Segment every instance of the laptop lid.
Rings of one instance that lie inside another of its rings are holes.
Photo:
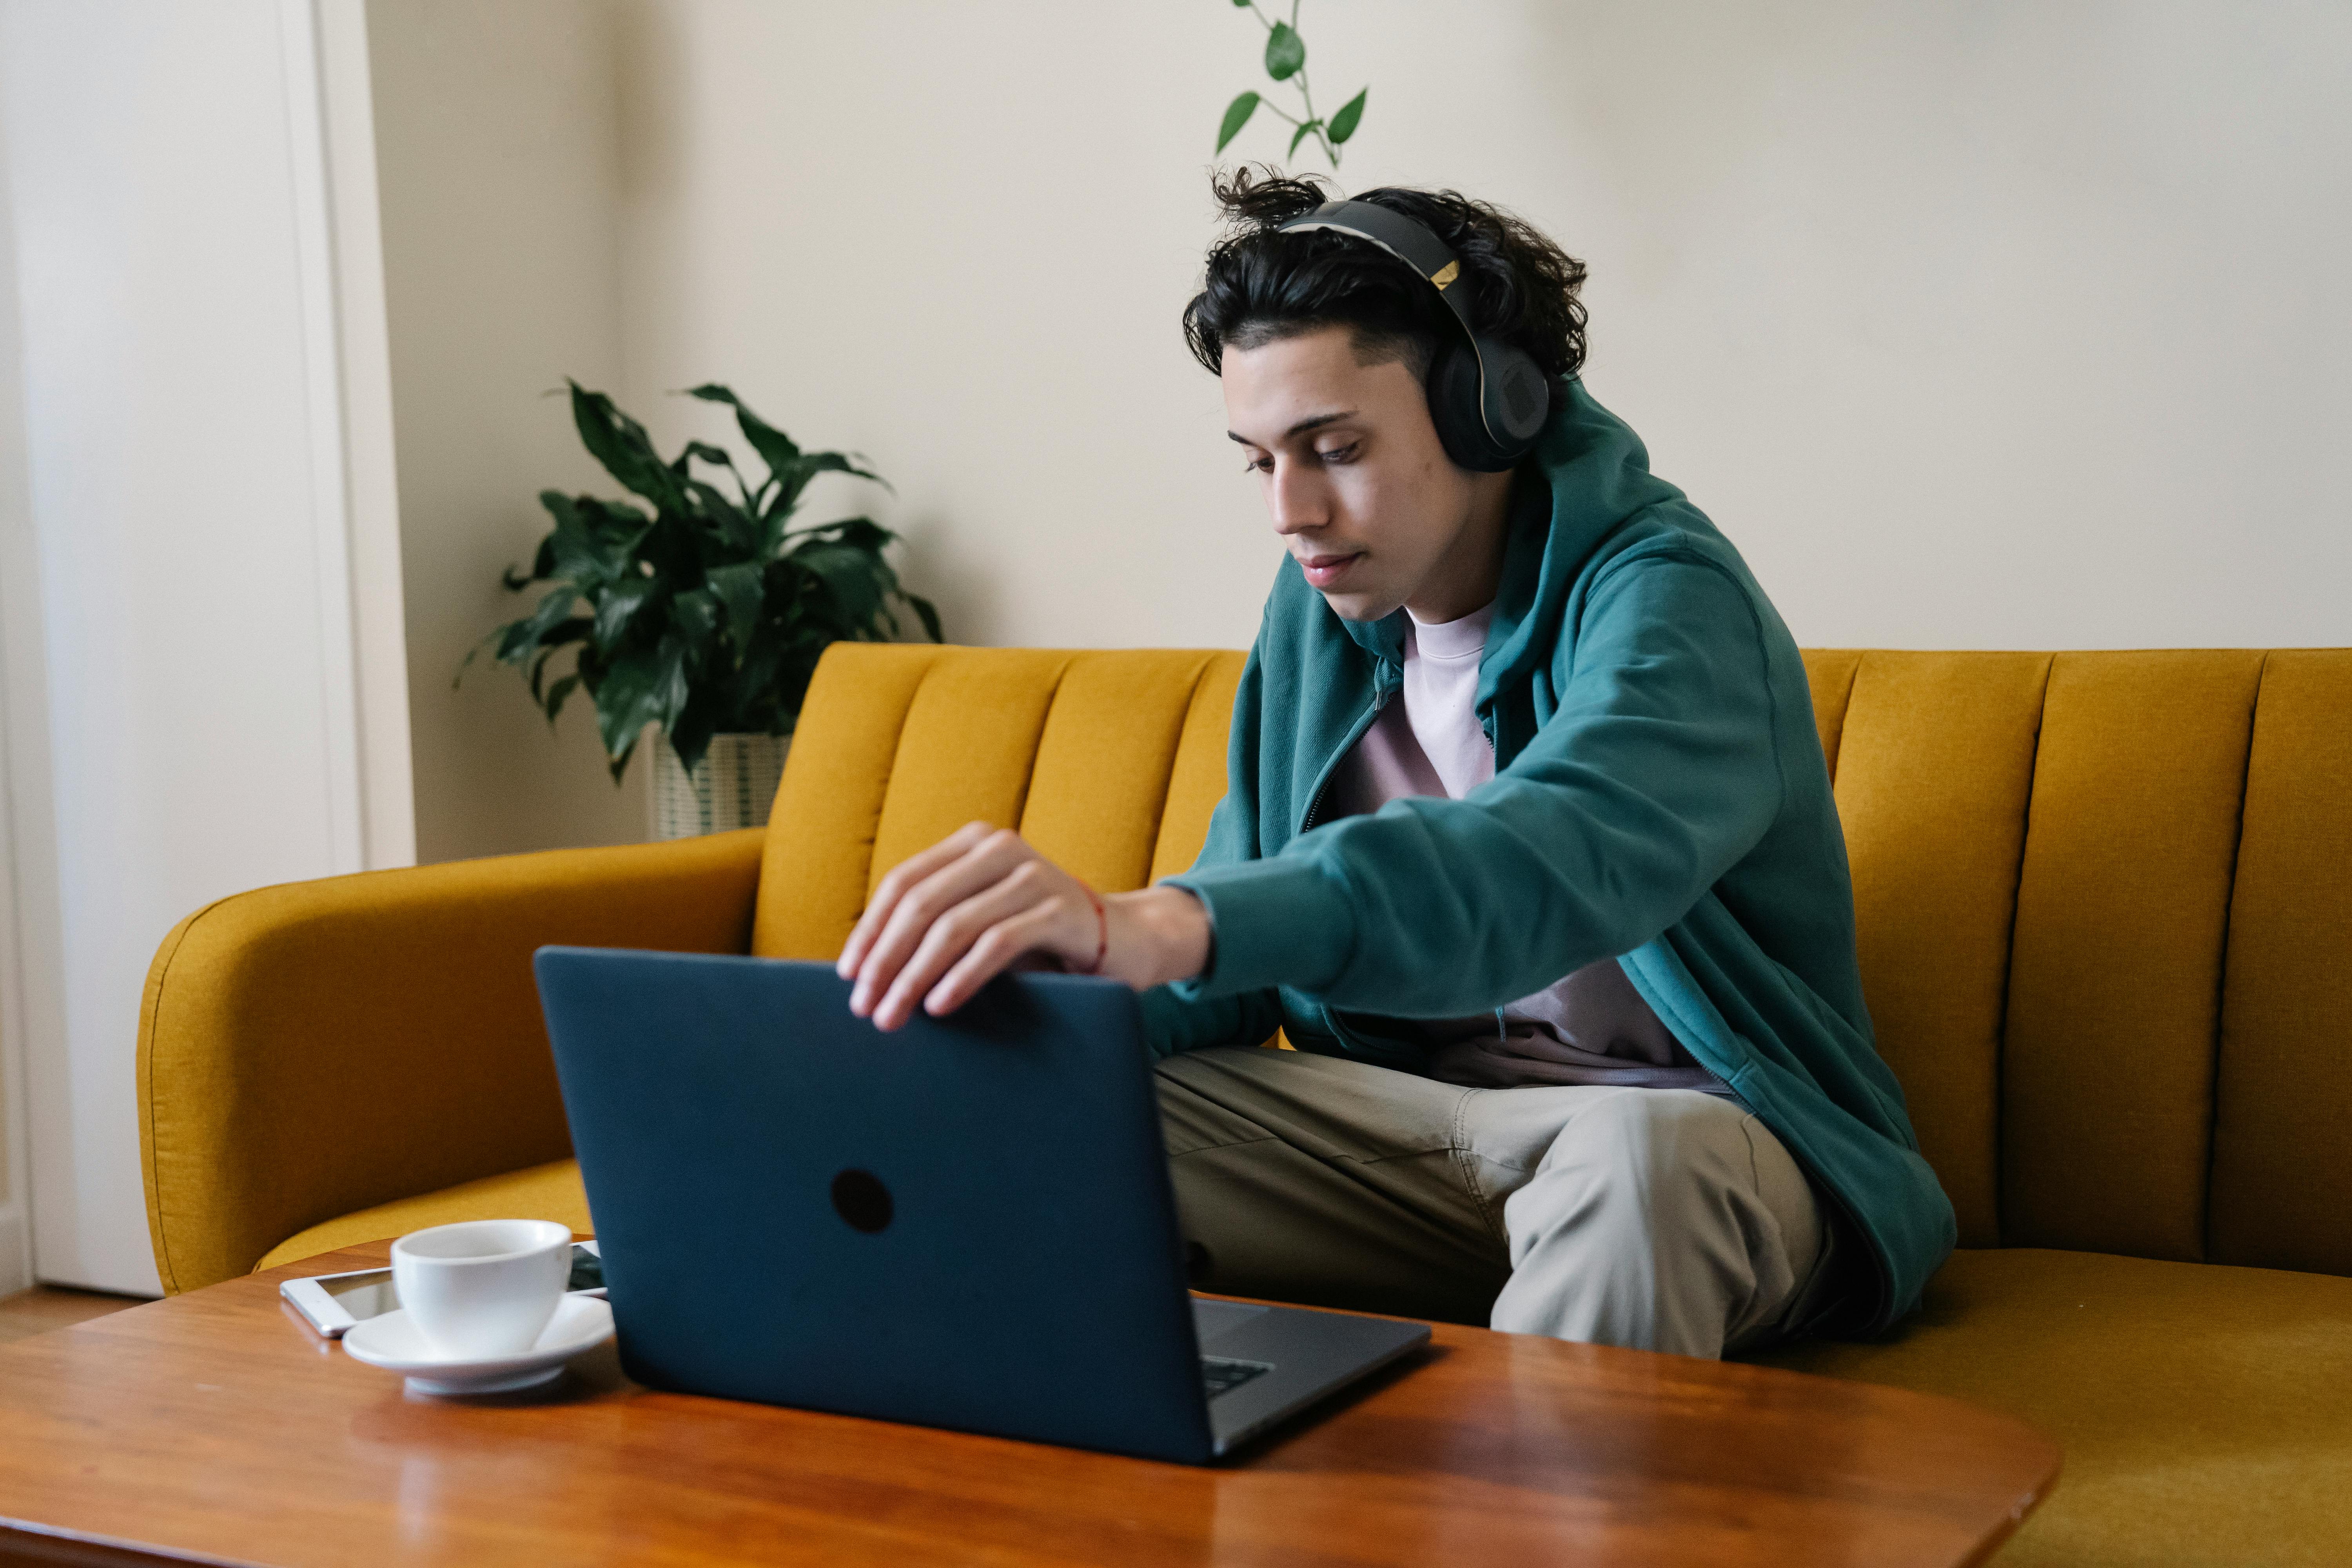
[[[885,1035],[847,1011],[848,986],[824,964],[726,956],[544,947],[534,961],[562,1093],[601,1245],[625,1366],[647,1385],[1198,1463],[1213,1452],[1181,1247],[1135,995],[1118,983],[1056,974],[1005,976],[957,1013]]]

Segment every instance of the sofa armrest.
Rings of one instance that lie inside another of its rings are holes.
[[[568,1155],[571,1145],[531,973],[531,952],[548,943],[705,952],[747,952],[764,831],[750,830],[646,846],[558,851],[371,873],[268,888],[223,900],[188,917],[166,937],[150,971],[142,1011],[137,1074],[143,1176],[158,1271],[174,1294],[247,1271],[272,1246],[310,1226],[351,1211]]]

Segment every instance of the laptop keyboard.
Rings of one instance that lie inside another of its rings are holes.
[[[1203,1355],[1200,1359],[1206,1396],[1213,1399],[1275,1369],[1268,1363]]]

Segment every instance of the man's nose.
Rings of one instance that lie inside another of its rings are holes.
[[[1328,493],[1319,475],[1310,469],[1277,457],[1269,487],[1268,502],[1275,531],[1285,536],[1327,524],[1329,520]]]

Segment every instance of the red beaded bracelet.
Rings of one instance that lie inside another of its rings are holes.
[[[1108,952],[1108,928],[1107,912],[1102,900],[1091,887],[1081,881],[1079,885],[1091,902],[1097,916],[1099,938],[1097,953],[1090,964],[1076,973],[1089,975],[1098,974]]]

